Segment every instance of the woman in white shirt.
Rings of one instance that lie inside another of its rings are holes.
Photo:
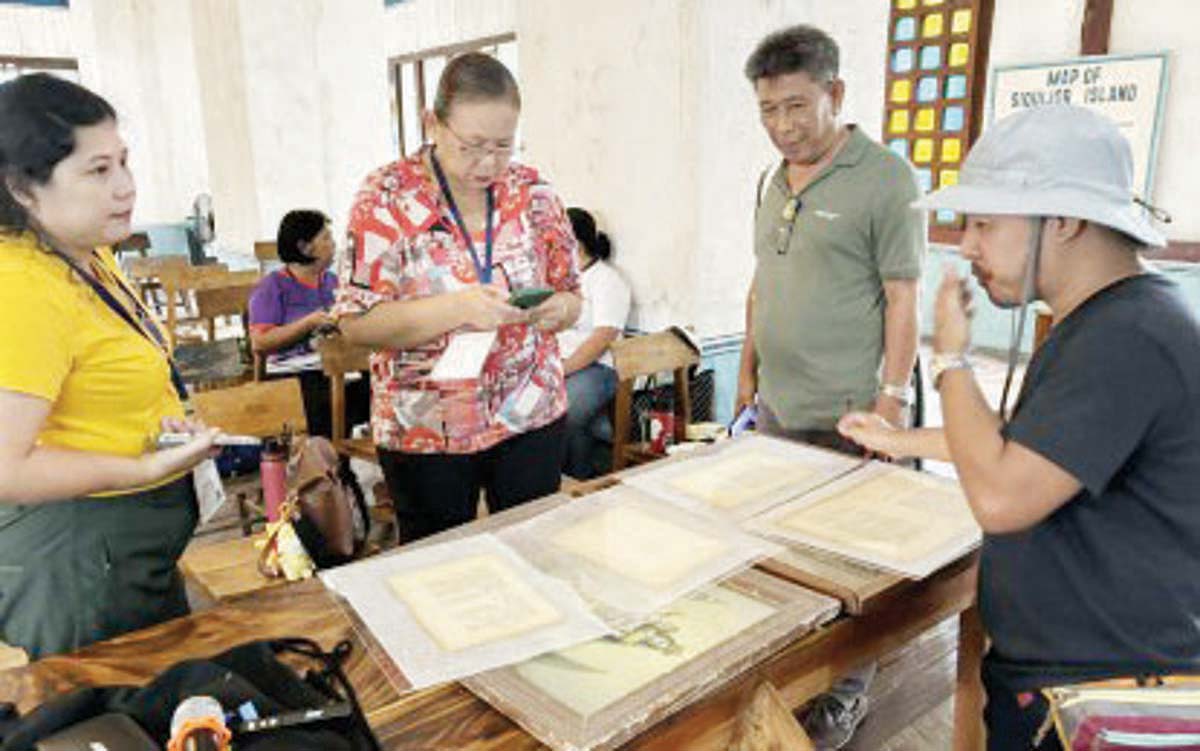
[[[611,442],[612,430],[607,408],[615,393],[617,380],[609,347],[620,335],[625,326],[631,302],[630,288],[616,269],[606,262],[612,252],[608,236],[597,230],[594,218],[586,210],[572,207],[568,213],[578,245],[583,303],[580,315],[572,327],[558,334],[560,353],[563,358],[568,396],[567,441],[563,472],[577,479],[586,479],[599,474],[596,455],[599,444]]]

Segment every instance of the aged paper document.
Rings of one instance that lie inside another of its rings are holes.
[[[745,520],[844,475],[863,463],[861,459],[798,443],[764,436],[752,435],[719,442],[713,446],[698,450],[684,459],[632,471],[622,482],[679,505],[708,512],[714,511],[731,520]]]
[[[740,452],[696,466],[692,472],[678,474],[666,482],[669,487],[719,508],[731,508],[785,488],[803,484],[818,474],[816,469],[776,455]]]
[[[772,605],[726,587],[713,586],[682,599],[641,626],[618,637],[607,637],[535,658],[515,667],[517,674],[542,692],[583,716],[591,715],[665,675],[776,613]]]
[[[760,530],[913,576],[924,576],[961,554],[979,541],[980,531],[958,484],[900,468],[872,465],[820,490],[777,508],[754,526]]]
[[[560,621],[563,617],[552,604],[542,597],[497,556],[475,555],[388,577],[389,588],[409,609],[413,616],[444,651],[456,651],[486,643],[510,638]]]
[[[654,588],[669,587],[711,561],[730,552],[730,546],[722,540],[684,526],[672,524],[661,517],[646,513],[635,507],[614,505],[559,531],[551,540],[554,545],[635,582]]]

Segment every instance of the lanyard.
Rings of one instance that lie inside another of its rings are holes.
[[[483,265],[479,260],[471,234],[466,226],[435,152],[431,151],[430,158],[439,186],[448,203],[452,215],[465,241],[475,267],[479,281],[483,284],[490,284],[492,275],[493,237],[493,214],[494,206],[493,191],[490,185],[486,190],[485,258]]]
[[[109,288],[81,267],[71,258],[43,237],[42,241],[75,272],[84,279],[105,304],[135,330],[157,347],[164,356],[169,367],[171,382],[181,401],[186,402],[188,398],[188,393],[178,368],[160,331],[148,318],[148,314],[137,300],[119,279],[118,283],[124,292],[133,300],[137,315],[142,323],[138,323],[131,312],[115,298]]]

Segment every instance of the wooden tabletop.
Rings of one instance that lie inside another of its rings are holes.
[[[268,590],[200,613],[85,648],[77,654],[47,658],[25,667],[0,672],[0,699],[14,701],[23,712],[67,690],[90,685],[141,684],[181,659],[215,654],[247,640],[304,635],[329,648],[346,637],[356,644],[347,672],[385,749],[392,751],[440,751],[451,748],[478,751],[525,751],[544,748],[504,716],[456,684],[399,696],[366,651],[345,614],[318,582],[310,581]],[[829,686],[836,677],[857,664],[887,654],[939,622],[970,608],[974,596],[975,568],[973,556],[951,566],[923,582],[910,583],[881,598],[868,614],[837,620],[827,628],[804,637],[737,678],[625,746],[640,751],[724,751],[733,732],[735,719],[748,694],[767,681],[775,687],[788,707],[797,707]]]
[[[192,544],[179,561],[179,566],[190,583],[197,587],[206,599],[214,603],[221,602],[285,584],[287,580],[262,576],[257,567],[259,551],[254,544],[262,535],[251,537],[241,537],[217,543]]]
[[[89,647],[74,655],[47,658],[29,666],[0,673],[0,701],[15,701],[23,711],[74,687],[103,684],[140,684],[181,659],[214,654],[249,640],[304,635],[329,648],[346,637],[357,645],[347,672],[385,749],[400,751],[443,751],[450,748],[477,751],[523,751],[545,748],[501,714],[457,684],[401,695],[393,688],[368,652],[345,614],[318,581],[272,587],[231,600],[214,609]],[[977,677],[984,639],[974,607],[977,555],[970,554],[923,581],[908,581],[874,569],[848,568],[801,550],[787,556],[774,573],[785,575],[803,568],[806,585],[844,600],[850,615],[799,639],[726,684],[711,686],[712,693],[622,747],[642,751],[727,751],[742,706],[766,685],[792,710],[829,687],[836,678],[856,666],[889,654],[945,619],[959,614],[961,623],[954,751],[978,751],[982,748],[981,691]],[[418,545],[437,543],[515,523],[616,483],[611,476],[573,486],[565,493],[544,498],[421,541]],[[220,549],[212,552],[212,571],[220,572]],[[235,555],[247,555],[245,541],[234,541]],[[229,563],[241,571],[247,564]]]

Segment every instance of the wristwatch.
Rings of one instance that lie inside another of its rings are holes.
[[[952,353],[948,354],[934,353],[929,364],[930,380],[935,390],[939,389],[941,377],[946,371],[956,369],[972,369],[971,364],[965,353]]]
[[[901,407],[908,408],[911,404],[912,389],[905,385],[898,385],[882,383],[878,391],[879,395],[890,397],[900,403]]]

